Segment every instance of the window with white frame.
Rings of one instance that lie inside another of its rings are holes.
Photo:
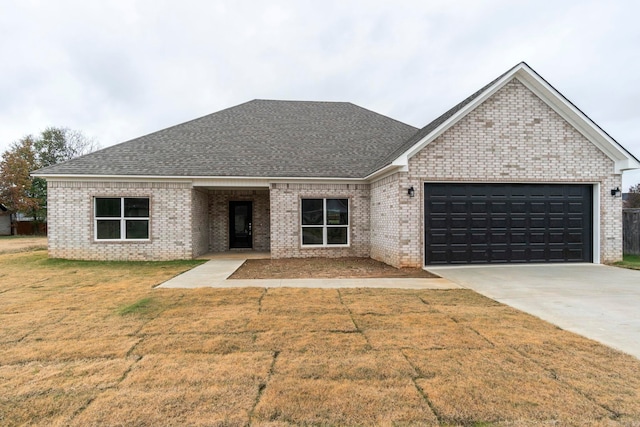
[[[94,197],[94,218],[95,240],[149,240],[149,197]]]
[[[313,198],[301,199],[301,238],[303,246],[345,246],[349,244],[349,199]]]

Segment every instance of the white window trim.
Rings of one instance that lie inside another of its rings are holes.
[[[149,200],[149,212],[151,208],[150,203],[150,197],[142,196],[96,196],[93,198],[94,218],[94,241],[99,242],[145,242],[150,241],[151,227],[150,220],[150,216],[144,217],[124,217],[124,199],[139,198],[144,198]],[[97,200],[106,198],[115,199],[120,199],[120,217],[100,217],[96,216],[97,206]],[[120,239],[99,239],[97,235],[98,233],[98,227],[97,225],[99,220],[120,221]],[[126,224],[127,220],[147,221],[148,225],[148,237],[144,239],[126,239]]]
[[[300,238],[300,243],[302,248],[339,248],[350,247],[350,227],[351,205],[350,199],[347,197],[313,197],[300,197],[300,225],[301,229]],[[327,210],[326,204],[328,199],[347,199],[347,225],[330,225],[326,224],[326,208]],[[311,199],[319,199],[323,200],[323,224],[321,225],[313,224],[315,225],[302,225],[302,200],[309,200]],[[327,244],[327,228],[347,228],[347,244]],[[305,244],[303,241],[303,236],[302,229],[307,228],[319,228],[322,227],[323,240],[323,244]]]

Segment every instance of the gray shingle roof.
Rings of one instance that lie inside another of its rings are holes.
[[[364,178],[385,158],[417,132],[416,128],[349,103],[255,100],[245,103],[56,165],[39,170],[38,174],[53,175],[76,174],[83,175],[170,176],[319,177]]]

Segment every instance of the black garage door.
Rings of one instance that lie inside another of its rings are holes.
[[[425,183],[425,263],[429,265],[438,264],[499,263],[563,262],[592,262],[592,185],[528,184],[459,184]]]

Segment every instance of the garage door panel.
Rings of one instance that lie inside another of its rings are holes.
[[[448,205],[445,201],[439,202],[435,202],[435,201],[430,203],[429,208],[430,212],[435,213],[447,213]]]
[[[546,217],[531,217],[529,223],[529,228],[532,229],[546,229],[547,227],[548,222],[548,218]]]
[[[568,203],[568,212],[571,213],[581,213],[585,208],[584,204],[579,202],[572,202]]]
[[[548,204],[547,204],[543,202],[531,202],[529,206],[530,212],[534,214],[537,213],[543,213],[547,212],[548,208]]]
[[[545,234],[543,233],[531,233],[530,236],[529,243],[534,244],[545,244]]]
[[[449,228],[448,225],[448,221],[446,217],[442,216],[437,216],[433,215],[435,216],[431,216],[427,219],[428,225],[430,229],[441,230],[445,230]]]
[[[565,236],[567,243],[572,244],[582,244],[583,242],[583,236],[581,232],[567,232]]]
[[[546,259],[547,253],[547,252],[546,248],[537,248],[534,247],[530,248],[530,256],[531,260],[535,262],[537,261],[542,262]]]
[[[592,261],[592,187],[588,185],[528,184],[427,184],[425,186],[425,260],[426,264],[467,263],[551,262]]]
[[[472,217],[471,219],[471,223],[470,225],[472,229],[486,229],[489,225],[489,220],[490,219],[485,216],[481,217]]]
[[[485,246],[489,243],[489,239],[487,233],[484,232],[480,233],[476,232],[472,232],[469,237],[471,245],[482,245],[482,250],[485,250]]]
[[[491,229],[495,230],[498,229],[504,229],[507,227],[508,221],[507,217],[491,217],[490,220],[490,225]]]
[[[581,261],[585,257],[584,252],[580,249],[568,249],[567,252],[567,256],[570,260]]]
[[[504,245],[508,244],[508,235],[504,232],[495,232],[490,234],[491,238],[492,248],[493,248],[498,245]]]
[[[561,202],[549,202],[548,207],[549,213],[553,214],[555,213],[559,213],[561,214],[565,212],[565,203]]]
[[[529,258],[527,255],[527,249],[523,248],[512,247],[511,252],[511,257],[512,262],[524,262]]]
[[[469,255],[466,250],[461,250],[453,249],[449,251],[449,258],[452,264],[453,263],[468,263],[470,262]]]
[[[490,208],[489,212],[493,214],[506,214],[508,211],[508,204],[505,202],[493,202],[490,204]]]
[[[511,217],[509,223],[510,228],[513,229],[522,229],[522,230],[526,229],[528,225],[527,222],[527,218],[523,217]]]
[[[504,263],[508,262],[507,250],[505,249],[492,249],[491,252],[490,262],[497,263]]]
[[[464,216],[465,217],[453,216],[450,219],[450,228],[454,230],[465,230],[468,228],[469,224],[468,217]]]
[[[486,202],[471,202],[471,212],[473,213],[477,213],[486,214],[488,211]]]
[[[453,245],[466,245],[468,241],[467,233],[452,233],[450,236],[450,243]]]
[[[467,203],[465,202],[451,202],[450,205],[451,213],[466,213],[468,209],[467,207]]]
[[[481,263],[486,263],[488,260],[488,255],[486,251],[484,250],[473,250],[472,248],[471,253],[471,258],[472,262],[478,263],[483,262]]]
[[[448,253],[450,251],[442,250],[432,250],[427,253],[428,258],[432,260],[432,263],[437,264],[441,264],[450,263]]]
[[[515,202],[511,203],[511,210],[510,210],[512,214],[520,213],[522,214],[527,212],[527,203],[523,202]]]

